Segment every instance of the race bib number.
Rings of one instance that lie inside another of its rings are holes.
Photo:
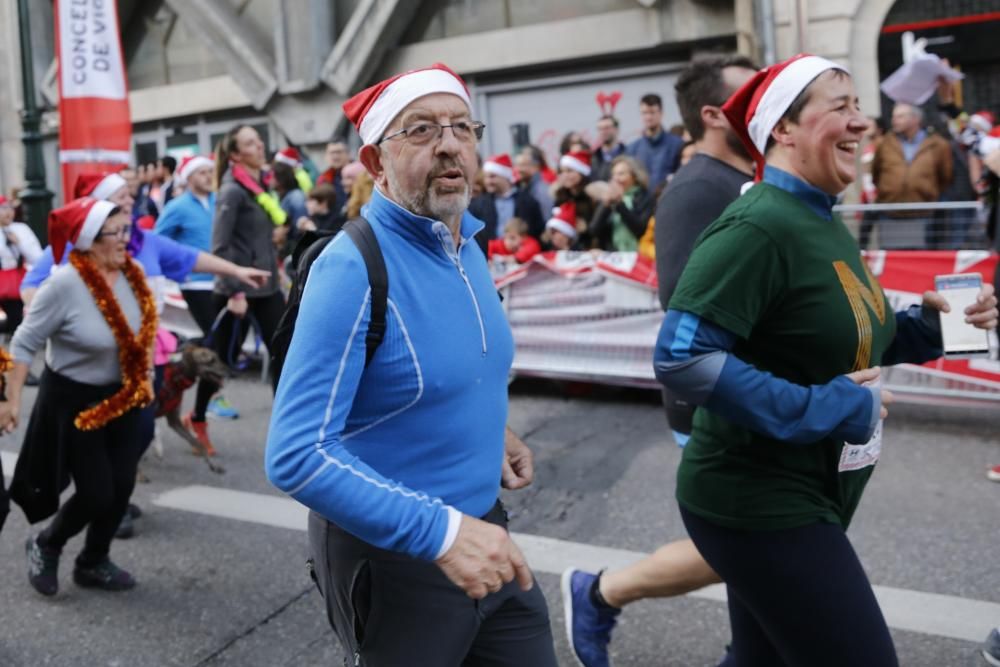
[[[863,444],[855,444],[845,443],[840,460],[838,471],[843,472],[859,470],[869,466],[873,466],[879,459],[882,447],[883,425],[883,420],[880,419],[870,440]]]

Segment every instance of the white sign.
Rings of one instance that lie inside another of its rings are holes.
[[[60,93],[63,98],[75,98],[88,97],[112,99],[123,99],[127,96],[118,30],[116,0],[58,0],[59,49],[61,88]]]

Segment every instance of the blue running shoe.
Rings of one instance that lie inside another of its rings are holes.
[[[982,654],[986,661],[990,664],[996,667],[1000,667],[1000,627],[993,629],[983,645]]]
[[[621,609],[599,608],[591,599],[591,589],[598,576],[575,568],[569,568],[562,574],[561,585],[567,636],[568,641],[581,667],[610,667],[608,648],[617,617],[621,613]]]
[[[220,394],[214,397],[210,402],[206,410],[207,414],[220,419],[239,419],[239,413],[229,402],[225,397]]]

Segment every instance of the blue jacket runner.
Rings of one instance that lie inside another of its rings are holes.
[[[376,191],[363,213],[372,226],[385,259],[389,279],[387,332],[369,367],[365,369],[365,335],[370,317],[370,291],[364,260],[350,239],[342,232],[326,248],[310,269],[295,329],[275,399],[265,457],[266,475],[275,486],[369,544],[426,559],[436,559],[453,544],[463,513],[479,518],[492,508],[499,491],[507,410],[507,382],[514,351],[512,335],[482,252],[472,239],[484,224],[466,212],[462,220],[458,250],[445,223],[412,214]]]

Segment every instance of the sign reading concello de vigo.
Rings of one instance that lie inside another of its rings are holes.
[[[657,282],[654,263],[633,253],[545,253],[520,266],[493,265],[495,285],[506,293],[504,303],[516,342],[514,369],[517,374],[592,381],[600,383],[657,387],[652,365],[653,350],[663,315],[657,296]],[[938,403],[990,404],[993,410],[1000,401],[1000,362],[986,359],[938,361],[919,366],[906,364],[885,369],[885,382],[902,400]],[[985,251],[877,251],[865,256],[896,311],[920,301],[924,292],[934,288],[934,275],[977,272],[989,283],[993,278],[998,256]]]
[[[60,159],[65,199],[70,199],[75,179],[82,173],[114,170],[128,164],[130,157],[131,123],[117,12],[116,0],[56,0],[54,13],[58,72],[60,131]]]

